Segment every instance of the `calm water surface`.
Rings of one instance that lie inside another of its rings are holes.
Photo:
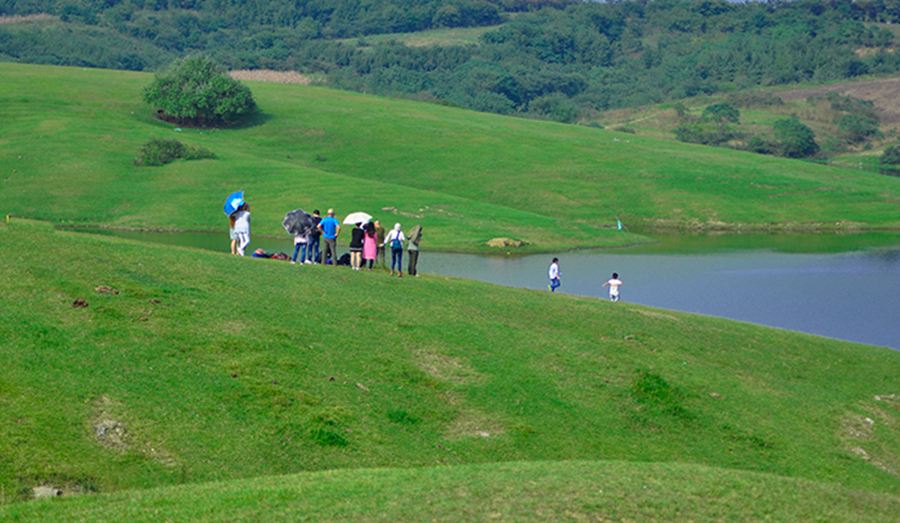
[[[661,235],[656,243],[633,248],[567,252],[554,255],[496,256],[428,252],[426,242],[420,255],[419,272],[470,278],[496,284],[547,291],[547,267],[554,256],[560,258],[562,286],[557,292],[607,299],[608,290],[600,286],[616,271],[623,282],[621,301],[728,318],[900,350],[900,234],[877,233],[862,235],[728,235],[713,236]],[[91,229],[90,232],[146,241],[228,252],[228,235],[193,233],[142,233]],[[290,240],[254,238],[250,247],[292,253]]]

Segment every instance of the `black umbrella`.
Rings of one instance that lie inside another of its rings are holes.
[[[302,236],[311,233],[314,227],[314,222],[312,216],[301,209],[297,209],[286,214],[283,223],[284,228],[289,234],[297,236],[298,235]]]

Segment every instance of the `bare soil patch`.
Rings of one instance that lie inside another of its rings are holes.
[[[58,17],[48,14],[43,13],[41,14],[36,14],[21,16],[17,15],[7,16],[0,16],[0,25],[12,25],[22,23],[32,22],[49,21],[58,19]]]
[[[237,80],[262,81],[277,83],[283,83],[305,85],[309,85],[322,83],[322,81],[309,75],[304,75],[293,71],[283,72],[271,70],[236,70],[228,73],[231,77]]]
[[[822,96],[833,92],[873,102],[884,131],[900,127],[900,77],[883,79],[854,82],[784,90],[772,93],[786,102],[799,101],[804,101],[811,96]]]

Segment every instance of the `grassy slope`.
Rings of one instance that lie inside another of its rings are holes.
[[[849,220],[880,226],[900,226],[896,210],[900,187],[896,179],[749,154],[626,135],[596,129],[509,118],[404,101],[380,99],[315,87],[251,83],[266,116],[261,125],[238,130],[173,132],[171,127],[155,121],[139,100],[139,89],[151,80],[147,74],[1,64],[0,162],[4,167],[0,207],[5,212],[55,221],[208,230],[222,230],[225,218],[217,213],[224,194],[243,187],[254,206],[255,233],[280,234],[280,216],[295,207],[336,207],[338,212],[396,207],[403,222],[420,222],[429,230],[429,248],[479,251],[487,239],[504,235],[531,241],[533,250],[629,243],[637,238],[596,227],[615,223],[615,215],[627,223],[644,220],[678,223],[832,223]],[[135,168],[129,163],[140,145],[151,136],[175,137],[213,149],[220,160],[176,163],[162,168]]]
[[[898,493],[900,398],[876,400],[875,395],[897,394],[900,353],[707,317],[429,276],[412,280],[331,268],[304,266],[78,235],[14,220],[0,234],[0,292],[4,296],[0,326],[0,489],[6,502],[25,497],[30,487],[45,484],[72,490],[109,491],[339,468],[419,467],[517,461],[606,460],[695,464],[839,483],[849,488]],[[124,436],[105,445],[95,437],[95,426],[124,427]],[[108,284],[121,293],[107,296],[94,288]],[[88,300],[86,309],[71,306],[79,296]]]
[[[535,462],[490,465],[407,469],[335,471],[127,492],[116,494],[0,507],[0,514],[10,521],[85,522],[155,522],[164,519],[182,522],[291,521],[554,521],[835,521],[880,523],[894,519],[900,509],[900,497],[852,490],[835,485],[760,474],[738,472],[693,465],[604,462]]]

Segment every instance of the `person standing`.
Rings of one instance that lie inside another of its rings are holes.
[[[349,245],[351,260],[351,266],[353,270],[360,270],[364,238],[364,232],[361,226],[361,222],[355,224],[355,226],[351,231],[351,240]]]
[[[408,243],[408,275],[418,277],[417,268],[417,263],[419,252],[419,244],[422,234],[422,229],[420,225],[415,225],[410,232]]]
[[[250,242],[250,224],[251,218],[249,205],[244,201],[233,214],[234,218],[234,231],[237,238],[237,253],[241,256],[245,256],[245,250]]]
[[[320,259],[320,263],[325,264],[328,257],[328,253],[330,252],[333,263],[336,264],[338,259],[336,244],[337,237],[339,236],[341,227],[339,222],[334,217],[334,209],[328,209],[327,216],[319,223],[318,228],[321,233],[323,245]]]
[[[304,258],[303,262],[308,264],[311,263],[317,263],[319,259],[320,251],[319,251],[321,231],[319,230],[318,226],[322,219],[319,210],[315,209],[312,215],[313,225],[313,229],[309,236],[308,257]]]
[[[403,243],[406,239],[401,229],[401,223],[396,223],[393,230],[388,233],[386,237],[383,245],[386,246],[390,243],[392,255],[391,276],[393,276],[396,267],[398,277],[402,277],[402,263]]]
[[[364,228],[365,232],[363,244],[363,254],[364,266],[366,261],[368,262],[368,270],[371,271],[377,256],[378,247],[375,226],[372,222],[368,222]]]
[[[610,280],[603,284],[604,287],[609,286],[609,299],[614,302],[619,301],[619,286],[623,285],[622,281],[618,279],[618,274],[614,272]]]
[[[380,268],[386,268],[385,252],[385,248],[384,244],[385,240],[385,228],[381,225],[380,220],[375,220],[374,225],[376,233],[377,259],[380,259]]]
[[[228,215],[230,226],[231,254],[236,256],[237,252],[237,242],[238,244],[237,236],[234,229],[235,225],[235,213]]]
[[[558,258],[554,257],[548,271],[548,275],[550,280],[550,284],[548,285],[548,289],[553,293],[561,284],[560,279],[559,262]]]
[[[295,249],[292,258],[292,264],[296,263],[297,259],[298,253],[300,253],[300,262],[303,263],[307,260],[307,249],[309,241],[309,234],[303,235],[295,235],[294,238]]]

